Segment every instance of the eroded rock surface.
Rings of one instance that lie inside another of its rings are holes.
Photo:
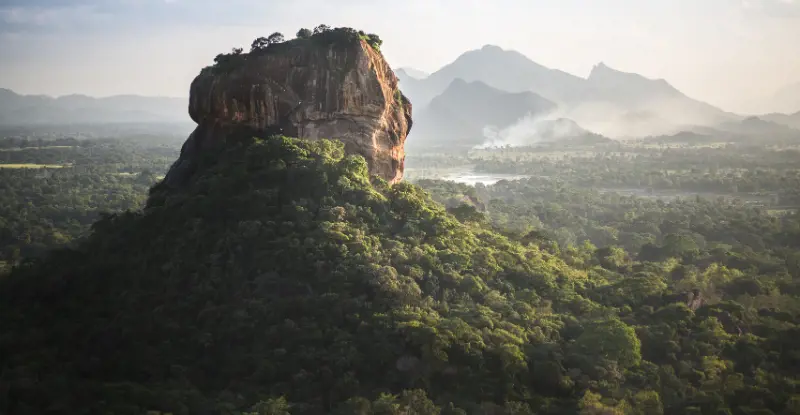
[[[381,54],[363,40],[340,44],[324,45],[308,40],[285,45],[277,52],[247,55],[233,68],[222,73],[206,67],[191,84],[189,113],[198,126],[184,144],[180,157],[168,172],[165,182],[170,186],[180,186],[192,170],[193,159],[199,151],[223,144],[228,133],[239,126],[269,134],[277,133],[287,136],[309,139],[329,138],[344,141],[346,153],[364,155],[371,172],[393,183],[402,179],[404,166],[404,143],[411,127],[411,102],[399,91],[397,78]]]

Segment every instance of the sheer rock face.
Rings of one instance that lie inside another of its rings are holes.
[[[193,159],[198,152],[224,143],[229,131],[239,127],[247,127],[257,131],[307,139],[329,138],[344,141],[346,153],[364,155],[371,172],[393,183],[402,179],[404,166],[404,143],[412,125],[411,104],[399,90],[397,78],[382,55],[364,41],[358,41],[348,45],[323,46],[309,42],[267,54],[249,55],[241,65],[225,74],[217,74],[205,69],[191,84],[189,114],[198,125],[183,146],[180,157],[168,172],[165,183],[170,186],[180,186],[192,170]]]

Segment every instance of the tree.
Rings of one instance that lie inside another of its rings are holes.
[[[633,412],[637,415],[662,415],[664,412],[662,403],[659,395],[656,391],[649,390],[637,392],[633,399]]]
[[[595,254],[601,266],[610,270],[618,270],[625,266],[628,261],[627,255],[624,249],[615,246],[611,246],[598,249]]]
[[[587,324],[583,332],[576,340],[575,345],[580,353],[588,356],[616,361],[625,368],[638,364],[641,360],[640,342],[633,328],[615,317],[611,319],[596,321]]]
[[[378,50],[379,50],[381,45],[382,45],[382,41],[378,35],[374,34],[368,34],[367,37],[367,42],[374,48]]]
[[[662,250],[667,256],[674,257],[680,257],[686,255],[695,255],[699,254],[700,249],[696,241],[690,235],[679,233],[672,233],[665,236],[664,239]]]
[[[264,37],[258,37],[252,42],[251,47],[251,52],[264,49],[269,43],[268,39]]]
[[[232,48],[231,54],[232,53],[234,55],[241,55],[243,52],[243,48]]]
[[[480,212],[473,206],[463,203],[456,207],[447,209],[450,213],[454,215],[459,221],[464,222],[473,222],[482,223],[486,221],[485,215]]]
[[[276,44],[284,42],[285,40],[284,35],[279,32],[273,32],[267,39],[267,43],[270,44]]]
[[[602,402],[602,396],[589,390],[588,389],[578,403],[578,407],[580,410],[580,415],[624,415],[624,410],[615,406],[608,405],[607,403]]]
[[[321,24],[314,28],[313,33],[314,34],[319,34],[327,32],[331,30],[330,26],[323,24]]]
[[[310,38],[313,34],[312,31],[306,28],[302,28],[297,32],[296,37],[299,39],[306,39]]]

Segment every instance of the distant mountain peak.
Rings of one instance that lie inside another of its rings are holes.
[[[469,84],[481,84],[485,85],[485,83],[478,81],[468,82],[461,78],[455,78],[450,84],[447,89],[463,86]]]
[[[492,87],[481,81],[467,81],[462,78],[454,78],[448,85],[442,93],[433,100],[452,99],[461,96],[469,96],[471,100],[480,97],[484,99],[488,96],[496,96],[508,94],[508,93]]]
[[[443,97],[453,97],[466,94],[470,95],[470,99],[484,99],[493,98],[501,100],[506,99],[511,99],[515,97],[526,97],[544,102],[549,106],[554,104],[532,91],[512,92],[505,91],[494,87],[480,80],[467,81],[462,78],[454,78],[442,94],[434,99],[439,99]]]
[[[486,44],[479,50],[486,51],[494,51],[501,52],[505,51],[504,49],[499,46],[496,45]]]
[[[604,77],[615,76],[628,76],[646,79],[642,76],[634,73],[629,73],[618,70],[613,68],[609,66],[603,62],[599,62],[598,64],[594,65],[589,75],[588,79],[591,80],[600,78]]]
[[[549,69],[533,61],[528,57],[518,51],[511,49],[505,49],[496,45],[487,44],[478,49],[473,49],[462,54],[453,63],[466,60],[473,64],[473,60],[482,61],[489,59],[502,60],[502,65],[528,65],[532,64],[542,69]]]
[[[473,49],[462,54],[452,62],[431,75],[426,80],[429,91],[428,96],[432,97],[444,91],[453,79],[462,78],[467,81],[480,80],[494,88],[510,92],[532,91],[552,101],[557,102],[580,95],[585,79],[557,70],[551,69],[536,62],[518,51],[510,49],[504,49],[495,45],[487,44],[478,49]],[[422,97],[421,102],[430,102],[426,97]]]
[[[398,77],[405,78],[412,78],[420,80],[427,78],[430,74],[424,71],[411,67],[403,67],[395,69],[395,73]]]
[[[592,118],[598,116],[587,108],[597,105],[619,114],[634,110],[646,110],[660,115],[660,125],[689,123],[693,124],[710,125],[739,118],[734,114],[729,114],[709,104],[690,98],[663,79],[651,79],[636,73],[617,70],[603,60],[594,65],[589,76],[578,76],[542,65],[519,51],[486,43],[478,48],[464,52],[453,61],[432,74],[421,82],[408,81],[404,78],[403,91],[418,108],[423,108],[433,102],[437,96],[446,92],[452,96],[468,90],[475,95],[488,90],[467,83],[480,80],[484,85],[503,92],[516,93],[531,92],[567,110],[574,110],[580,114],[572,116],[577,122],[592,126]],[[609,131],[602,131],[593,125],[596,132],[614,135]],[[651,133],[651,125],[646,133]],[[453,82],[459,78],[464,81]]]
[[[590,80],[607,79],[611,77],[614,77],[631,81],[633,80],[643,82],[657,83],[663,85],[669,86],[670,84],[664,79],[655,79],[646,77],[637,73],[622,71],[611,67],[601,61],[593,67],[588,78]]]
[[[637,73],[629,72],[625,72],[611,67],[602,62],[594,66],[587,80],[596,85],[604,85],[608,86],[612,85],[619,86],[625,85],[628,87],[632,87],[636,85],[639,87],[655,88],[663,93],[674,94],[682,94],[664,79],[655,79],[646,77]]]

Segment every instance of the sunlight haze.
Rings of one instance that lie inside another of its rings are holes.
[[[185,97],[198,69],[211,63],[216,54],[229,51],[232,45],[247,47],[253,38],[278,31],[292,37],[299,27],[312,28],[319,24],[359,27],[383,37],[385,55],[395,68],[410,67],[432,73],[466,51],[490,44],[517,50],[538,63],[584,77],[598,61],[620,70],[638,73],[650,78],[663,78],[687,94],[730,111],[753,113],[790,109],[776,108],[771,98],[783,88],[800,82],[800,54],[796,54],[796,40],[800,38],[800,2],[793,0],[658,0],[650,1],[614,0],[599,2],[584,0],[496,1],[412,0],[402,2],[346,0],[342,1],[300,0],[282,2],[237,0],[222,1],[200,0],[1,0],[0,5],[0,49],[4,51],[0,66],[0,86],[26,94],[64,95],[77,93],[98,96],[129,94]]]
[[[0,414],[244,415],[800,415],[800,52],[800,0],[0,0]]]

